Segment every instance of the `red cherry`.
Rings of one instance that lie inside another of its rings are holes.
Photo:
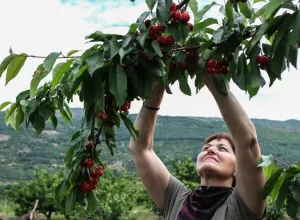
[[[85,161],[83,161],[79,164],[83,167],[87,167],[87,162]]]
[[[170,11],[176,11],[177,5],[176,7],[176,3],[172,2],[171,6],[170,7]]]
[[[93,144],[92,143],[88,143],[86,146],[86,150],[87,152],[91,152],[93,148]]]
[[[165,30],[165,26],[164,26],[160,24],[159,23],[156,27],[156,29],[160,32],[164,32]]]
[[[194,27],[194,25],[190,23],[188,23],[190,30],[191,31],[193,31]]]
[[[99,169],[97,170],[96,170],[99,177],[100,175],[100,178],[103,174],[103,170]]]
[[[103,167],[101,166],[99,166],[95,169],[98,170],[103,170]]]
[[[215,67],[216,74],[217,73],[221,73],[223,68],[223,64],[221,63],[217,63]]]
[[[158,26],[152,25],[154,26],[151,26],[150,34],[152,34],[154,36],[159,35],[161,32],[161,28],[162,27]]]
[[[158,40],[160,45],[164,45],[168,44],[168,39],[164,36],[160,36]]]
[[[82,192],[86,193],[90,191],[92,189],[91,184],[90,184],[86,182],[84,182],[81,186],[80,188]]]
[[[98,180],[96,178],[92,178],[91,181],[92,186],[93,185],[97,185],[98,184]]]
[[[191,51],[187,53],[187,59],[189,60],[193,60],[197,58],[197,54],[195,54],[195,53]]]
[[[91,188],[93,190],[95,190],[97,187],[97,185],[93,185],[92,183]]]
[[[216,66],[217,62],[216,60],[212,59],[210,60],[209,60],[207,64],[209,68],[210,67],[212,68]]]
[[[124,111],[128,111],[129,110],[131,106],[131,102],[129,101],[125,101],[125,103],[121,106],[121,110]]]
[[[138,55],[145,58],[148,58],[148,54],[144,51],[139,51]]]
[[[258,64],[265,65],[269,62],[269,58],[266,56],[257,56],[256,61]]]
[[[151,23],[151,21],[152,20],[149,19],[145,20],[145,25],[147,28],[150,27]]]
[[[187,23],[190,19],[190,16],[188,12],[184,12],[182,15],[182,18],[181,19],[183,23]]]
[[[172,35],[168,35],[170,36],[166,36],[168,37],[166,38],[168,43],[166,44],[170,45],[174,43],[175,43],[175,39]]]
[[[176,63],[173,62],[170,64],[170,68],[173,69],[177,69],[177,67],[178,67]]]
[[[92,159],[88,159],[86,163],[87,165],[87,167],[92,167],[94,165],[94,161]]]
[[[210,74],[214,74],[215,73],[215,69],[211,67],[210,67],[207,69],[209,75]]]
[[[181,12],[179,11],[175,11],[172,13],[172,17],[173,19],[178,21],[181,20]]]
[[[103,112],[100,112],[97,116],[99,120],[106,120],[107,118],[107,114]]]
[[[187,69],[187,63],[186,62],[182,62],[180,65],[181,70],[184,71]]]
[[[88,141],[92,141],[93,140],[93,136],[89,135],[88,137]]]
[[[98,175],[96,170],[91,170],[90,172],[90,176],[93,177],[95,177],[95,179]]]

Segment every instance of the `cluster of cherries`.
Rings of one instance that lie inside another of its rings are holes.
[[[89,179],[85,178],[81,184],[80,189],[82,192],[86,193],[92,190],[94,190],[96,189],[99,182],[100,177],[103,176],[103,167],[101,166],[96,166],[96,165],[91,157],[90,157],[86,160],[81,162],[81,166],[89,169],[90,177]],[[94,138],[90,135],[89,134],[88,139],[89,143],[86,146],[86,152],[90,155],[92,151],[94,146],[93,141]]]
[[[207,63],[207,73],[210,74],[221,74],[226,75],[230,70],[229,66],[229,62],[226,60],[225,60],[221,62],[217,62],[216,60],[212,59],[210,59]]]

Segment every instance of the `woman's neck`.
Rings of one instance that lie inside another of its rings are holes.
[[[201,186],[223,186],[232,187],[233,178],[225,179],[213,178],[211,177],[207,178],[203,177],[205,178],[201,178]]]

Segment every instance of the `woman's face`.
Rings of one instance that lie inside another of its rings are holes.
[[[230,142],[225,139],[221,139],[219,140],[215,139],[208,143],[204,145],[197,159],[197,173],[202,177],[216,176],[227,179],[232,177],[234,172],[235,172],[235,168],[236,158],[231,146]]]

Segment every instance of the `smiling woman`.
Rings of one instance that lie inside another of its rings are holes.
[[[206,220],[257,220],[266,217],[266,202],[261,200],[260,191],[263,187],[265,182],[263,168],[255,167],[261,156],[255,128],[240,104],[231,92],[226,95],[219,92],[216,88],[210,75],[205,75],[205,83],[217,103],[218,107],[231,134],[223,133],[217,133],[210,136],[204,141],[204,145],[197,158],[197,172],[201,179],[200,185],[192,191],[188,190],[187,187],[176,178],[170,174],[166,167],[153,151],[153,139],[155,128],[157,112],[159,109],[164,93],[164,87],[161,85],[157,85],[150,98],[146,100],[135,123],[135,127],[139,130],[140,134],[136,140],[131,139],[129,147],[140,176],[150,196],[163,213],[164,219],[169,220],[193,220],[197,219]]]

